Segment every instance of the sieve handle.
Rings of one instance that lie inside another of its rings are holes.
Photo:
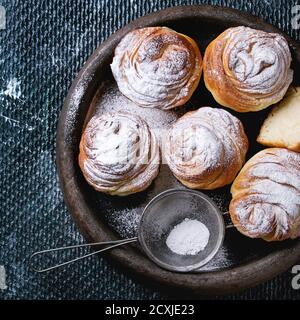
[[[30,256],[29,261],[29,265],[32,270],[38,273],[46,272],[72,263],[94,255],[111,249],[137,241],[139,239],[137,237],[119,240],[103,242],[84,244],[68,246],[49,249],[35,252]],[[38,256],[42,256],[50,253],[80,248],[87,247],[100,246],[102,245],[109,245],[106,247],[101,249],[75,258],[55,265],[44,268],[37,268],[34,266],[33,259]]]
[[[222,213],[223,215],[225,226],[226,229],[235,227],[231,220],[230,215],[228,211]]]

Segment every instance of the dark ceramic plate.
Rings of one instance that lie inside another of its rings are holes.
[[[70,212],[88,241],[94,242],[110,240],[134,235],[142,209],[151,198],[163,190],[180,185],[170,173],[167,167],[163,165],[159,176],[150,188],[141,193],[126,197],[112,197],[96,192],[87,184],[82,175],[77,162],[81,134],[85,123],[92,115],[123,106],[137,112],[142,111],[147,120],[162,126],[166,126],[185,110],[207,105],[217,107],[218,105],[206,89],[202,79],[198,89],[186,106],[166,116],[156,113],[151,114],[143,109],[131,105],[118,91],[110,70],[114,49],[124,35],[135,28],[149,26],[167,26],[177,31],[188,35],[196,40],[203,55],[207,44],[228,27],[243,25],[271,32],[282,32],[274,27],[254,17],[236,10],[209,6],[186,6],[167,9],[136,20],[114,34],[97,49],[84,66],[74,82],[66,99],[60,118],[57,136],[57,162],[62,189]],[[217,294],[235,291],[258,284],[284,271],[300,260],[300,241],[287,241],[279,243],[267,243],[261,240],[248,239],[233,229],[227,231],[223,246],[216,258],[197,273],[189,274],[179,274],[166,271],[153,264],[137,247],[129,246],[113,250],[107,255],[136,275],[164,287],[176,287],[200,294]],[[255,141],[261,124],[269,110],[260,112],[244,114],[233,113],[243,122],[250,142],[249,158],[262,148]],[[214,199],[221,210],[226,211],[230,200],[229,187],[205,193]],[[300,46],[284,34],[288,41],[293,55],[293,68],[296,74],[294,83],[299,85],[300,69]]]

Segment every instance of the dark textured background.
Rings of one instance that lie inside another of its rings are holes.
[[[50,1],[42,0],[0,0],[0,4],[7,8],[7,27],[5,31],[0,31],[0,151],[0,213],[0,265],[6,266],[8,290],[0,291],[0,298],[9,299],[152,299],[167,298],[171,295],[154,291],[118,270],[104,259],[100,257],[94,257],[68,267],[43,275],[37,275],[30,272],[27,266],[27,259],[31,252],[47,247],[84,242],[66,209],[58,183],[55,164],[55,139],[58,116],[68,89],[77,73],[95,48],[112,33],[130,21],[145,14],[167,7],[182,4],[215,4],[241,9],[261,17],[285,31],[295,39],[300,40],[300,32],[291,28],[291,7],[298,2],[289,0],[225,1],[165,1],[129,0],[125,1],[99,0],[54,0]],[[300,290],[296,291],[291,288],[292,273],[289,271],[271,281],[239,294],[220,297],[234,299],[300,299]],[[14,92],[8,89],[15,83]]]

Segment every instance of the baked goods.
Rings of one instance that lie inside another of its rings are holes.
[[[157,175],[159,170],[160,156],[159,144],[155,136],[148,126],[146,122],[137,116],[126,113],[106,113],[99,117],[95,116],[89,122],[83,133],[80,144],[79,165],[87,182],[97,190],[109,194],[122,196],[138,192],[146,189]]]
[[[263,238],[264,240],[271,241],[283,240],[300,236],[300,154],[283,148],[269,148],[259,152],[247,162],[235,180],[231,188],[232,198],[229,209],[231,218],[234,224],[240,232],[249,237],[256,238]]]
[[[259,135],[257,139],[258,142],[264,145],[272,147],[284,147],[296,151],[300,152],[300,87],[296,88],[292,88],[287,96],[275,107],[273,109],[268,116],[261,127]]]
[[[258,111],[263,109],[281,100],[285,94],[293,78],[293,72],[290,68],[291,60],[291,55],[288,44],[284,37],[279,34],[270,33],[241,26],[227,29],[213,41],[209,45],[206,50],[203,63],[204,79],[206,87],[212,94],[218,103],[239,112]]]
[[[169,109],[182,105],[188,101],[199,83],[202,71],[202,59],[201,54],[194,40],[185,35],[178,33],[171,29],[164,27],[149,27],[135,30],[127,34],[115,49],[115,54],[111,67],[115,79],[121,92],[131,100],[140,106],[152,108]]]
[[[190,188],[197,189],[214,189],[225,185],[231,183],[242,166],[244,162],[248,146],[248,140],[244,132],[242,123],[235,117],[225,110],[207,107],[203,107],[195,111],[188,112],[175,123],[170,129],[166,138],[164,155],[169,166],[174,175],[185,185]]]

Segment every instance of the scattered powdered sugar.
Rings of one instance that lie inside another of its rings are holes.
[[[79,106],[82,100],[85,93],[90,80],[90,75],[86,75],[88,76],[83,77],[80,82],[78,82],[76,87],[74,88],[72,96],[70,97],[69,106],[68,111],[67,109],[68,114],[66,118],[66,122],[65,124],[67,128],[66,133],[67,131],[70,135],[73,130],[73,127],[76,121],[76,119],[78,115],[79,110]],[[66,137],[70,140],[71,140],[71,137]]]
[[[76,87],[73,94],[71,98],[71,103],[72,105],[76,105],[77,106],[80,102],[80,101],[83,96],[85,89],[85,87],[81,85],[77,87]]]
[[[137,231],[140,220],[142,213],[142,209],[140,208],[133,208],[129,209],[127,208],[120,211],[121,210],[116,210],[112,208],[110,209],[112,210],[107,211],[106,215],[106,219],[109,225],[123,238],[129,238],[134,237],[137,235]]]
[[[232,261],[230,258],[230,256],[228,250],[225,246],[222,246],[212,260],[211,260],[205,265],[198,269],[198,271],[202,271],[200,272],[227,268],[228,267],[232,265]]]
[[[214,202],[221,211],[227,212],[228,208],[229,205],[228,200],[225,193],[219,194],[215,194],[214,191],[210,191],[208,195]]]
[[[98,101],[96,101],[96,114],[102,114],[108,112],[126,112],[134,114],[139,116],[146,121],[151,129],[167,129],[171,124],[177,120],[179,116],[176,112],[171,110],[167,111],[162,110],[153,108],[144,108],[139,106],[121,94],[117,87],[114,83],[108,83],[101,89],[101,99]]]
[[[204,250],[208,243],[210,233],[207,227],[202,223],[200,221],[186,218],[172,229],[166,240],[166,243],[170,250],[177,254],[182,255],[195,255],[201,251]]]

